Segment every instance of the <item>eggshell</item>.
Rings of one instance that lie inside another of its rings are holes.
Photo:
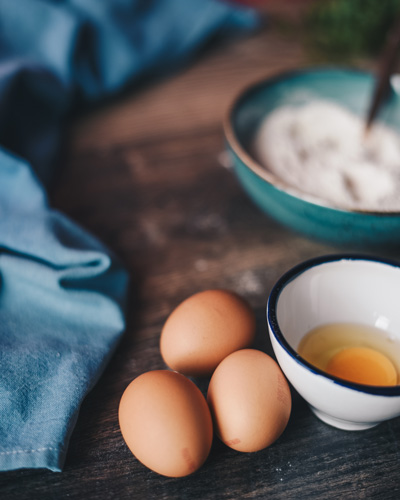
[[[272,444],[283,432],[288,422],[291,411],[291,396],[289,386],[277,363],[268,355],[260,351],[252,349],[244,349],[233,353],[223,360],[215,371],[210,381],[207,398],[213,418],[216,433],[226,445],[236,450],[244,452],[251,452],[260,450]]]
[[[170,368],[186,375],[195,376],[205,376],[210,375],[221,361],[232,352],[250,346],[254,339],[256,324],[254,314],[249,305],[239,296],[232,292],[224,290],[207,290],[193,295],[180,304],[169,316],[162,330],[160,341],[160,351],[165,362]]]
[[[212,419],[207,403],[203,395],[194,383],[182,375],[175,372],[164,370],[155,370],[143,374],[132,381],[123,394],[119,406],[119,421],[121,432],[126,443],[131,451],[140,462],[157,473],[171,477],[179,477],[189,475],[198,469],[205,461],[210,451],[213,435]]]

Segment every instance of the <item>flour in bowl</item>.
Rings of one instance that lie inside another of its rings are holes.
[[[254,141],[252,153],[257,161],[287,185],[340,208],[375,211],[400,211],[400,135],[382,123],[373,125],[368,135],[364,134],[364,121],[349,111],[329,101],[320,100],[298,107],[284,106],[275,110],[262,122]]]

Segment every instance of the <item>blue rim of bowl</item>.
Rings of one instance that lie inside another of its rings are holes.
[[[299,191],[294,187],[290,186],[271,173],[254,159],[245,149],[236,135],[233,125],[233,114],[249,95],[263,87],[274,85],[280,81],[296,77],[303,74],[308,74],[324,72],[346,71],[350,73],[358,74],[371,75],[371,73],[357,68],[342,66],[314,66],[281,72],[274,75],[257,80],[247,85],[235,95],[223,119],[223,129],[226,141],[234,152],[242,161],[247,168],[260,178],[286,194],[316,206],[323,207],[327,209],[349,213],[369,215],[380,217],[399,217],[400,211],[379,211],[356,209],[342,207],[335,205],[313,196]]]
[[[300,275],[314,267],[325,264],[343,260],[366,261],[383,264],[400,269],[400,264],[392,260],[383,258],[356,254],[333,254],[313,258],[305,261],[293,267],[280,277],[272,289],[268,299],[267,310],[267,321],[275,338],[284,350],[296,361],[311,372],[323,376],[337,384],[347,388],[370,394],[385,396],[400,396],[400,385],[392,386],[374,386],[349,382],[334,376],[330,375],[314,366],[301,357],[289,344],[286,340],[279,326],[276,309],[280,294],[288,284]]]

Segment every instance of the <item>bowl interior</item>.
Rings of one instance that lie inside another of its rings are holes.
[[[252,140],[261,121],[265,116],[276,108],[284,105],[299,106],[311,101],[323,99],[334,101],[361,117],[366,115],[374,85],[374,78],[370,73],[348,69],[321,68],[321,69],[298,71],[277,76],[251,87],[241,95],[232,109],[231,118],[234,133],[240,145],[247,153],[251,155]],[[385,106],[380,114],[380,119],[400,132],[400,105],[396,90],[396,87],[392,87],[390,105]]]
[[[282,335],[291,348],[296,350],[302,337],[312,329],[323,324],[339,322],[354,323],[377,327],[388,332],[392,337],[400,340],[400,268],[391,264],[367,259],[363,260],[344,258],[316,264],[306,267],[293,276],[287,276],[288,282],[284,283],[276,302],[276,318]]]
[[[260,83],[250,88],[239,98],[234,107],[231,115],[233,127],[240,144],[248,153],[251,149],[252,139],[262,119],[269,113],[278,107],[287,105],[300,106],[314,100],[325,99],[333,101],[343,106],[359,116],[365,117],[374,85],[374,78],[370,73],[348,69],[323,69],[307,70],[284,74]],[[395,129],[400,131],[400,105],[397,98],[396,86],[392,86],[390,104],[383,108],[380,119]]]

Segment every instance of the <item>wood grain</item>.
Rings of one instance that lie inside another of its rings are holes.
[[[385,500],[400,497],[400,418],[367,431],[345,432],[329,427],[315,418],[301,398],[293,391],[293,412],[287,429],[276,443],[261,452],[246,454],[233,451],[215,439],[211,453],[205,465],[192,476],[181,479],[164,478],[145,468],[129,452],[120,435],[117,418],[118,403],[124,389],[132,379],[145,371],[164,367],[159,351],[159,336],[165,318],[182,299],[199,290],[216,287],[232,289],[248,299],[257,316],[257,347],[273,354],[266,333],[265,304],[271,287],[284,271],[306,258],[347,249],[310,240],[279,225],[260,213],[243,192],[232,172],[223,165],[223,139],[221,121],[231,99],[244,84],[276,72],[308,64],[307,56],[298,38],[282,34],[271,25],[255,35],[208,48],[197,60],[177,74],[147,87],[136,88],[80,118],[74,125],[63,168],[52,196],[53,204],[100,238],[119,256],[131,274],[132,288],[129,300],[127,332],[99,382],[83,403],[71,441],[64,472],[58,474],[40,470],[24,470],[0,474],[0,494],[2,499],[217,499],[360,499],[373,498]],[[197,381],[204,392],[208,381]]]

